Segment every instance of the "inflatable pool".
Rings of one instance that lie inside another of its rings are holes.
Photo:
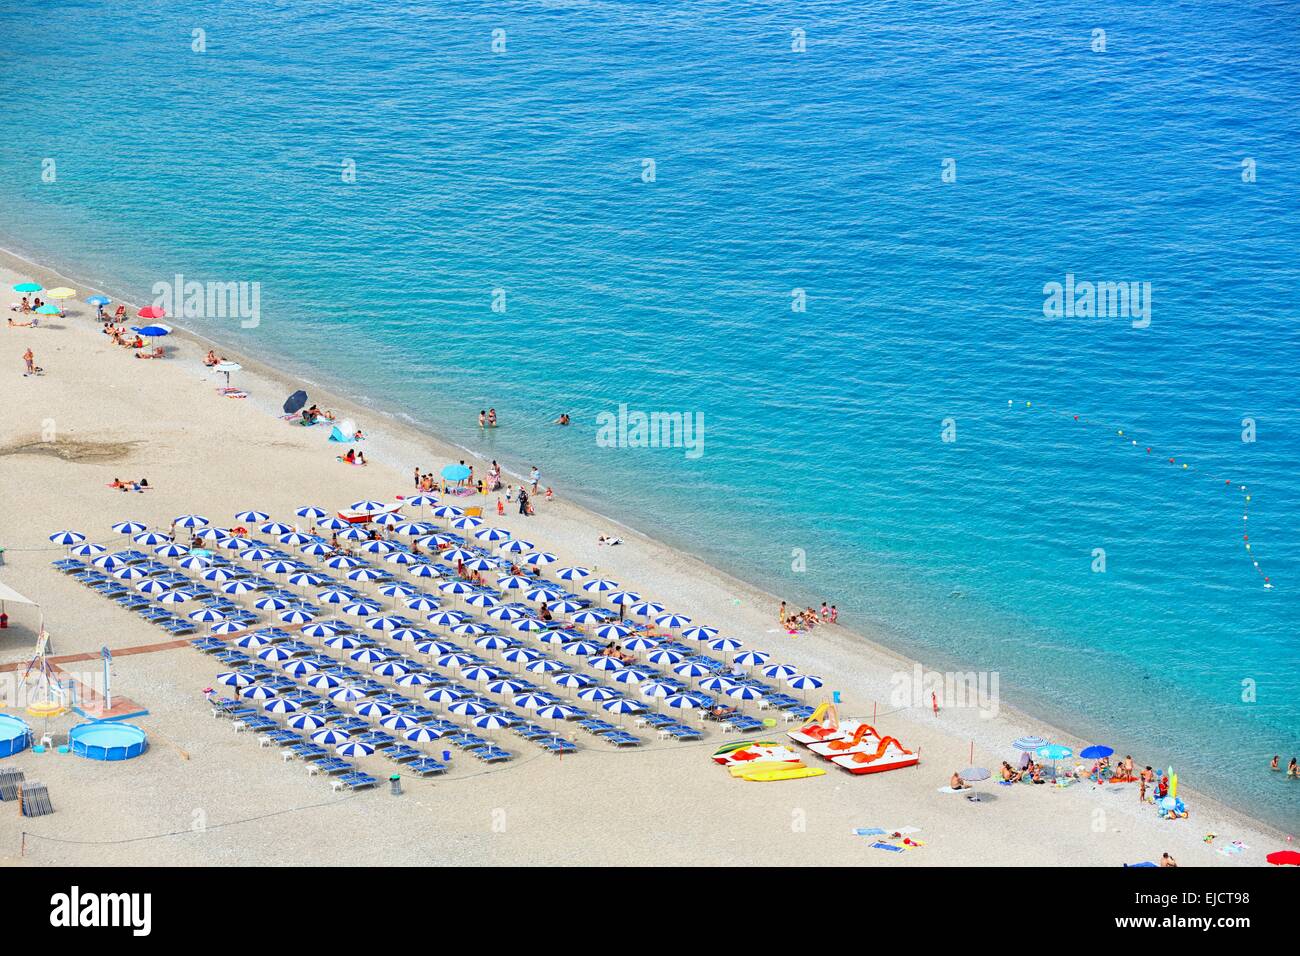
[[[73,754],[95,760],[112,761],[131,759],[142,754],[148,747],[146,734],[137,726],[115,721],[95,721],[74,726],[68,734]]]
[[[0,714],[0,759],[17,753],[27,748],[31,742],[31,732],[29,726],[19,718],[4,714]]]

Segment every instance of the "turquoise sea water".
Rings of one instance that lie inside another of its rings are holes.
[[[1289,3],[908,3],[533,2],[357,4],[49,1],[0,9],[0,244],[141,301],[170,276],[262,283],[262,325],[193,320],[195,329],[382,404],[520,470],[536,461],[560,493],[579,498],[798,601],[837,603],[845,622],[883,631],[896,646],[938,664],[1001,671],[1004,693],[1103,742],[1113,741],[1291,830],[1300,822],[1300,790],[1261,770],[1269,756],[1300,753],[1300,448],[1296,422],[1300,34]],[[619,407],[704,414],[705,452],[598,447],[596,416]],[[1043,318],[1043,285],[1078,279],[1151,283],[1150,327],[1121,318]],[[1276,586],[1266,591],[1242,549],[1241,497],[1210,474],[1250,484],[1253,551]],[[504,426],[483,439],[475,416],[492,404]],[[1244,158],[1256,160],[1257,182],[1242,182]],[[569,430],[546,424],[562,410],[575,418]],[[1257,441],[1242,442],[1243,418],[1256,421]],[[806,291],[806,312],[791,311],[793,289]],[[506,312],[492,312],[493,289],[505,289]],[[193,30],[205,30],[206,53],[192,52]],[[791,51],[794,29],[806,31],[806,52]],[[1091,50],[1095,28],[1106,30],[1106,52]],[[946,158],[956,160],[956,182],[941,181]],[[1083,428],[1072,413],[1112,425]]]

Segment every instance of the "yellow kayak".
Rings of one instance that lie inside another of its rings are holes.
[[[733,765],[728,768],[731,777],[747,777],[755,773],[786,769],[801,769],[806,766],[800,761],[781,761],[772,760],[768,761],[756,761]]]
[[[765,770],[743,774],[741,779],[762,782],[804,778],[824,775],[826,771],[820,768],[805,767]]]

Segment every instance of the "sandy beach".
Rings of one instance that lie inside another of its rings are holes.
[[[1015,757],[1010,741],[1034,733],[1078,749],[1087,744],[1000,703],[992,718],[971,707],[931,711],[928,700],[892,706],[891,683],[914,665],[845,626],[824,626],[794,638],[776,627],[777,598],[564,500],[564,475],[547,475],[558,495],[530,517],[489,515],[489,521],[578,563],[826,681],[823,693],[840,692],[842,715],[870,718],[921,756],[920,766],[861,778],[832,770],[826,776],[762,785],[732,779],[708,757],[727,737],[710,724],[701,743],[662,741],[643,730],[644,745],[620,752],[576,731],[579,753],[558,758],[511,738],[514,761],[486,768],[459,754],[446,777],[405,780],[401,798],[380,789],[345,795],[212,714],[201,693],[222,667],[189,646],[114,658],[114,690],[149,710],[137,723],[150,734],[152,747],[141,759],[109,764],[30,750],[1,762],[47,784],[57,813],[33,820],[0,813],[0,862],[17,865],[537,864],[990,866],[1116,866],[1173,855],[1182,866],[1261,866],[1267,853],[1287,847],[1286,837],[1184,785],[1191,818],[1168,823],[1137,798],[1136,786],[979,786],[980,802],[941,792],[953,771],[972,765],[993,769]],[[0,472],[8,492],[0,502],[2,581],[39,603],[56,656],[138,647],[167,639],[159,630],[50,567],[63,550],[47,540],[59,528],[78,529],[94,542],[119,543],[109,526],[128,517],[165,530],[176,514],[199,512],[226,526],[236,511],[257,507],[286,522],[306,503],[337,510],[358,499],[412,494],[411,468],[434,471],[467,455],[393,419],[315,389],[310,400],[363,427],[368,467],[340,465],[322,427],[296,428],[278,416],[292,384],[255,358],[218,350],[244,367],[233,379],[250,397],[233,401],[218,394],[224,379],[201,364],[209,344],[181,330],[165,339],[167,359],[142,362],[101,334],[84,285],[6,256],[0,260],[0,286],[28,280],[79,289],[66,314],[34,328],[0,327]],[[10,629],[0,633],[0,664],[26,661],[35,645],[38,614],[32,608],[9,607]],[[853,829],[916,827],[920,848],[882,853]],[[147,494],[122,493],[106,486],[116,478],[149,478]],[[1143,763],[1142,741],[1106,741],[1118,750]],[[382,779],[393,767],[376,755],[359,762]],[[24,377],[21,356],[29,347],[44,375]],[[49,722],[55,741],[77,720],[71,715]],[[596,544],[609,531],[624,541],[613,549]],[[1248,848],[1228,856],[1219,851],[1233,840]]]

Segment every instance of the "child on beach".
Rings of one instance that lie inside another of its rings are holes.
[[[503,516],[505,512],[504,503],[499,495],[496,501],[496,508],[498,516]]]

